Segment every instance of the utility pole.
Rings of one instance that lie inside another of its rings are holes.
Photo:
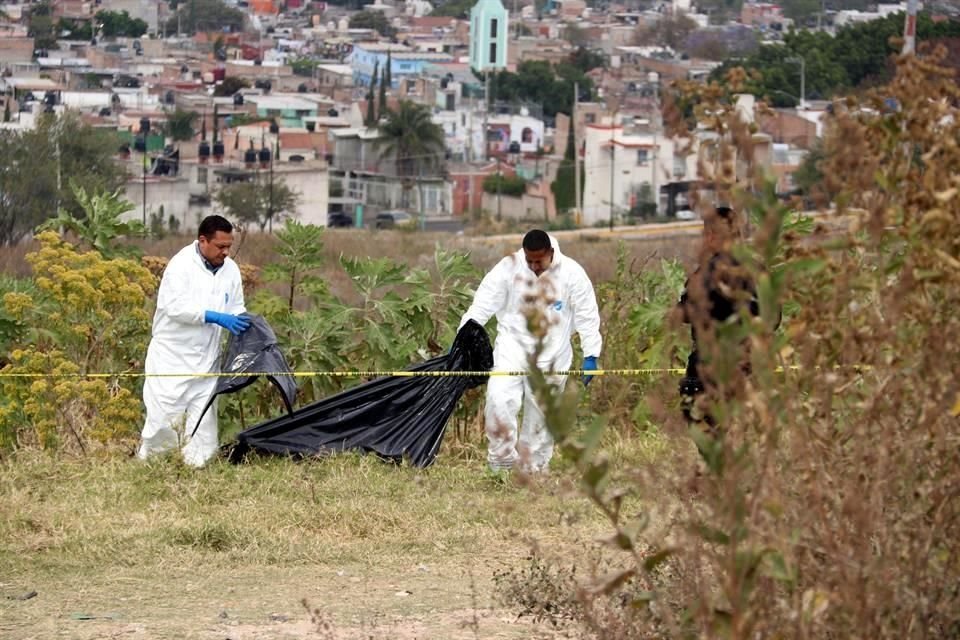
[[[619,104],[614,108],[610,129],[610,168],[609,215],[609,228],[612,232],[614,225],[614,198],[615,162],[615,134],[616,118]]]
[[[501,191],[502,174],[501,173],[501,159],[498,154],[497,161],[497,220],[498,222],[502,220]]]
[[[147,220],[146,206],[147,204],[146,185],[147,169],[147,152],[145,148],[143,159],[142,168],[142,217],[144,226],[146,226]],[[145,145],[146,143],[146,135],[145,137]]]
[[[579,89],[579,85],[575,81],[574,88],[574,97],[569,135],[573,136],[574,159],[575,169],[575,196],[574,221],[578,227],[581,223],[581,172],[579,146],[577,136],[577,112]]]
[[[485,88],[484,97],[485,103],[482,138],[483,140],[483,158],[485,161],[489,159],[489,147],[487,138],[489,110],[491,106],[490,95],[490,70],[485,71]]]
[[[269,196],[267,217],[268,221],[268,230],[272,235],[272,228],[274,200],[274,162],[279,151],[279,133],[278,133],[274,151],[271,155],[269,169]]]

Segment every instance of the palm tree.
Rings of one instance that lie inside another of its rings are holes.
[[[425,223],[423,208],[424,200],[421,179],[425,170],[429,170],[438,165],[444,156],[445,140],[443,129],[431,120],[431,110],[424,105],[405,100],[400,102],[396,110],[388,110],[379,127],[380,136],[375,143],[384,156],[390,156],[395,159],[398,175],[406,180],[416,178],[419,194],[421,228]]]
[[[396,110],[388,109],[385,117],[379,126],[379,135],[377,146],[385,156],[391,156],[395,158],[399,175],[408,178],[422,173],[436,164],[442,156],[445,148],[445,137],[442,128],[432,121],[430,109],[424,105],[405,100],[400,102]]]
[[[385,156],[392,156],[396,161],[398,175],[404,179],[405,190],[411,179],[416,180],[420,204],[420,228],[424,227],[426,221],[423,210],[423,173],[437,166],[442,158],[446,143],[442,128],[431,119],[429,107],[402,99],[396,110],[389,109],[379,126],[380,136],[374,144]]]

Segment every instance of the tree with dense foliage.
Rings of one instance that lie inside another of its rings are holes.
[[[216,194],[216,201],[221,206],[228,218],[241,224],[248,223],[256,224],[262,232],[281,214],[294,212],[300,199],[299,194],[291,189],[281,177],[266,177],[262,182],[239,182],[224,187]]]
[[[390,37],[396,35],[396,29],[391,25],[389,20],[382,11],[373,11],[365,10],[357,13],[350,17],[348,25],[350,28],[361,29],[372,29],[377,31],[381,36]]]
[[[29,13],[27,19],[28,35],[34,38],[34,49],[53,49],[57,47],[57,30],[53,15],[53,9],[49,0],[44,0],[29,7]]]
[[[483,189],[486,193],[517,197],[522,196],[526,191],[527,180],[517,175],[492,174],[485,177],[482,184]]]
[[[200,115],[195,111],[189,111],[178,109],[173,112],[168,114],[164,129],[166,134],[176,141],[185,141],[190,140],[195,136],[194,123]]]
[[[90,41],[93,37],[93,29],[90,21],[82,20],[75,20],[63,18],[58,21],[57,31],[62,39],[71,40]]]
[[[370,127],[376,127],[377,119],[375,103],[376,93],[376,88],[378,77],[379,63],[376,62],[371,76],[371,80],[366,97],[367,107],[367,111],[364,122],[365,126]]]
[[[388,109],[387,104],[387,70],[385,66],[381,73],[378,95],[378,111],[381,115],[386,113]]]
[[[602,54],[583,47],[579,47],[568,57],[568,62],[582,73],[586,73],[597,68],[602,68],[606,66],[606,62],[605,58]]]
[[[464,19],[468,17],[471,9],[477,3],[473,0],[450,0],[434,7],[430,15],[434,16]]]
[[[805,62],[806,99],[829,98],[838,92],[858,87],[878,84],[891,77],[894,69],[890,57],[900,50],[894,40],[902,36],[904,14],[900,13],[881,19],[841,28],[834,37],[824,32],[794,31],[785,34],[783,44],[761,46],[745,59],[727,62],[713,71],[712,78],[721,79],[732,67],[742,67],[749,72],[756,71],[759,75],[749,79],[747,87],[750,92],[769,99],[774,106],[789,107],[797,104],[801,86],[801,68],[795,59],[802,58]],[[918,40],[960,36],[960,21],[933,22],[928,13],[918,15],[917,32]]]
[[[570,114],[572,110],[574,87],[575,83],[579,85],[581,100],[588,99],[592,92],[593,82],[578,67],[566,62],[553,65],[546,61],[528,61],[519,63],[516,74],[508,71],[491,72],[491,92],[497,99],[509,102],[522,101],[543,105],[544,116],[553,117],[559,112]]]
[[[148,25],[144,20],[137,18],[132,18],[126,10],[118,12],[114,11],[101,11],[95,14],[95,19],[99,26],[100,32],[104,37],[128,37],[137,38],[142,36],[148,31]]]
[[[0,244],[12,244],[31,233],[36,226],[53,216],[62,208],[74,216],[82,217],[84,213],[70,185],[74,184],[88,193],[114,192],[126,182],[126,172],[114,159],[120,144],[116,134],[83,124],[77,116],[68,114],[60,117],[46,115],[40,118],[36,129],[26,131],[0,130]]]
[[[442,128],[432,121],[430,108],[404,99],[395,110],[389,110],[383,115],[379,130],[378,146],[383,154],[395,158],[399,175],[406,177],[418,175],[424,171],[435,168],[444,156],[445,138]]]
[[[576,208],[580,204],[576,202],[575,175],[575,153],[577,152],[575,147],[574,122],[571,117],[564,158],[557,172],[555,180],[551,185],[551,190],[554,195],[557,211],[566,211]],[[581,176],[581,188],[583,184],[584,176]]]

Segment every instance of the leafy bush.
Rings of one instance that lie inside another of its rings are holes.
[[[629,634],[597,627],[586,612],[576,621],[599,637],[835,638],[842,637],[900,638],[955,637],[960,630],[960,502],[953,498],[960,475],[955,436],[959,407],[955,374],[947,364],[960,358],[960,243],[952,231],[960,222],[960,188],[953,167],[960,165],[960,125],[952,74],[938,67],[944,53],[902,60],[895,81],[856,104],[852,99],[829,120],[824,174],[840,194],[839,205],[850,227],[834,235],[793,214],[763,175],[751,172],[749,126],[736,118],[733,103],[745,75],[733,73],[726,84],[696,87],[697,117],[719,137],[717,187],[730,192],[738,210],[749,214],[754,232],[734,252],[758,285],[760,318],[721,326],[698,343],[716,386],[705,399],[720,426],[709,431],[681,426],[674,401],[665,407],[662,424],[692,441],[659,467],[617,469],[601,446],[606,427],[601,419],[584,429],[576,423],[577,389],[558,395],[539,371],[531,378],[563,455],[579,470],[582,491],[610,521],[610,546],[620,558],[615,569],[578,590],[582,612],[598,597],[632,586],[626,605],[636,613]],[[651,526],[654,511],[671,513],[669,535]],[[781,305],[786,310],[784,330],[773,331]],[[899,109],[883,109],[892,96]],[[749,355],[750,375],[740,366]],[[738,177],[735,161],[748,172]],[[645,508],[624,508],[632,500]]]
[[[158,284],[147,269],[128,259],[105,260],[97,251],[81,252],[50,231],[39,234],[40,250],[26,257],[34,269],[36,288],[7,292],[3,298],[3,314],[21,329],[12,336],[13,346],[2,380],[3,398],[0,402],[0,443],[7,445],[35,443],[47,449],[63,445],[86,450],[91,442],[105,443],[138,433],[142,406],[139,400],[139,382],[134,378],[103,378],[85,379],[79,376],[90,373],[138,370],[146,349],[150,319],[146,303]],[[25,331],[25,327],[43,327],[43,331]]]
[[[485,192],[492,194],[500,193],[501,195],[517,197],[522,196],[526,191],[526,180],[517,175],[491,174],[484,178],[482,186]]]

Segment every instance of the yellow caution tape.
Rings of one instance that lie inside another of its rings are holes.
[[[139,378],[156,377],[165,378],[256,377],[287,377],[302,378],[317,377],[340,378],[376,378],[383,377],[424,378],[502,376],[529,376],[531,372],[524,370],[502,371],[421,371],[399,370],[349,370],[345,371],[255,372],[191,373],[186,372],[170,373],[122,372],[94,373],[55,372],[48,373],[38,372],[0,372],[0,378],[82,378],[86,379]],[[665,374],[681,375],[685,373],[685,368],[625,368],[589,370],[575,369],[541,372],[547,376],[587,376],[632,377]],[[778,367],[776,371],[781,373],[787,370],[800,370],[799,366]],[[868,370],[871,366],[857,365],[849,365],[856,370]]]

